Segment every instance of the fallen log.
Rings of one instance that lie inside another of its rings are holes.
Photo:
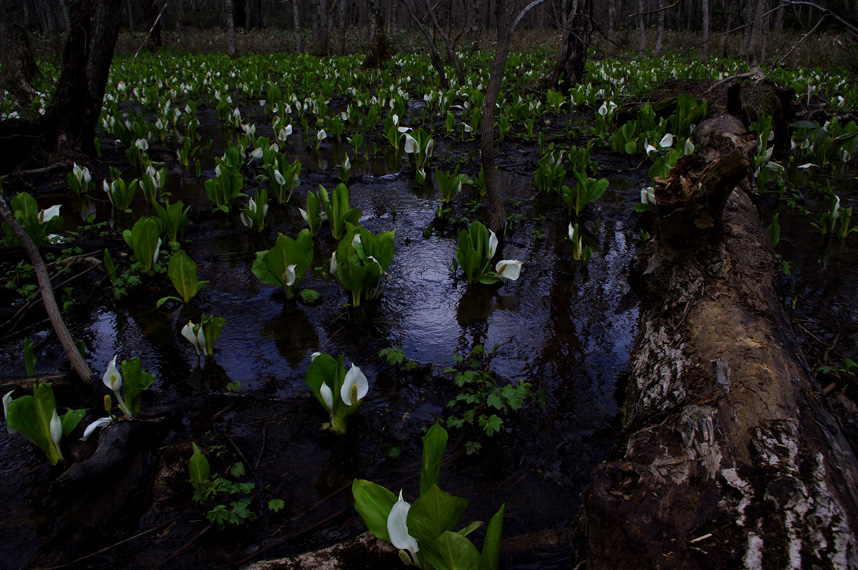
[[[683,157],[656,189],[656,240],[633,263],[631,278],[641,297],[639,332],[632,352],[622,428],[612,458],[594,468],[584,500],[588,560],[590,569],[690,568],[858,568],[858,464],[835,419],[816,401],[817,385],[796,344],[791,323],[775,291],[776,269],[772,248],[749,194],[755,139],[736,118],[723,116],[702,122],[695,131],[695,142],[703,147],[700,157]]]

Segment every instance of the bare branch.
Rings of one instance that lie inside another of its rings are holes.
[[[521,21],[527,13],[531,10],[544,2],[546,0],[533,0],[526,6],[520,11],[516,18],[513,22],[510,28],[510,36],[514,33]]]
[[[673,4],[667,5],[652,11],[642,12],[633,13],[628,15],[629,18],[652,15],[664,11],[671,9],[677,6],[683,0],[676,0]]]
[[[779,6],[799,6],[803,5],[815,8],[823,13],[823,15],[831,16],[844,26],[851,34],[858,36],[858,26],[844,19],[834,12],[815,3],[807,0],[781,0]]]

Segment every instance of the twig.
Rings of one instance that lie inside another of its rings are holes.
[[[665,11],[674,7],[678,5],[682,0],[676,0],[674,3],[657,9],[652,11],[644,12],[638,12],[630,14],[627,17],[631,18],[639,16],[646,16],[656,14],[660,12]]]
[[[267,432],[267,427],[263,426],[262,438],[262,442],[260,450],[256,461],[254,467],[256,469],[258,469],[262,457],[265,449],[266,440]]]
[[[152,570],[158,570],[177,556],[190,547],[206,533],[214,527],[214,523],[211,523],[207,526],[189,541],[177,550],[173,552],[159,564],[152,568]]]
[[[255,473],[254,468],[251,464],[247,459],[241,450],[235,443],[229,435],[225,433],[223,434],[227,441],[243,462],[246,464],[247,468],[251,470],[251,474],[255,479]]]
[[[821,363],[822,365],[826,365],[828,361],[829,355],[838,343],[840,334],[839,331],[835,336],[835,337],[831,345],[824,351],[823,356]]]
[[[20,171],[14,171],[6,175],[0,176],[0,181],[15,177],[22,177],[43,174],[56,170],[67,169],[71,166],[65,160],[45,167],[30,170]]]
[[[146,42],[154,29],[157,25],[163,13],[166,9],[169,3],[170,2],[165,2],[165,3],[154,22],[152,26],[147,33],[143,41],[138,49],[132,59],[132,64],[136,59],[136,58],[143,46]]]
[[[75,565],[80,562],[103,553],[116,547],[162,528],[166,525],[166,523],[156,527],[146,530],[108,546],[79,558],[73,561],[60,565],[42,569],[43,570],[55,570]]]

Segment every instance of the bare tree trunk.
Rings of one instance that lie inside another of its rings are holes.
[[[727,20],[724,32],[720,37],[719,44],[719,51],[723,57],[727,55],[727,38],[731,29],[732,29],[733,19],[735,8],[735,4],[729,1],[727,15]]]
[[[459,60],[455,52],[456,45],[462,36],[461,31],[454,41],[451,41],[449,35],[445,33],[438,19],[432,4],[432,0],[426,0],[426,6],[433,23],[433,28],[442,38],[445,44],[446,50],[447,60],[452,63],[456,72],[458,83],[460,86],[465,84],[465,80],[464,73]],[[468,11],[463,28],[463,31],[469,27],[471,19]]]
[[[563,15],[564,25],[560,48],[555,65],[549,76],[549,84],[558,88],[568,89],[580,83],[584,75],[590,30],[588,25],[589,19],[587,14],[588,6],[587,0],[573,0],[569,8],[569,12]]]
[[[143,11],[146,30],[149,34],[147,38],[147,45],[150,51],[154,52],[162,46],[161,29],[161,22],[158,17],[161,10],[159,0],[140,0],[140,5]]]
[[[366,58],[363,64],[363,68],[378,68],[390,57],[389,48],[384,28],[384,16],[382,0],[369,0],[370,36],[370,43]]]
[[[175,28],[177,32],[181,32],[182,30],[184,15],[184,0],[174,0],[176,9],[176,17]]]
[[[702,31],[701,54],[700,56],[702,64],[707,65],[709,64],[709,52],[710,30],[710,7],[709,0],[701,0],[702,14]]]
[[[299,0],[292,0],[293,16],[293,22],[295,35],[296,45],[296,51],[299,53],[304,53],[302,42],[301,34],[300,15],[298,3]]]
[[[20,107],[26,108],[34,94],[33,81],[41,75],[37,64],[31,50],[27,30],[22,24],[25,20],[21,3],[17,0],[0,0],[0,11],[4,15],[0,21],[0,88],[7,89]]]
[[[665,20],[665,10],[661,9],[662,0],[658,0],[658,21],[656,41],[654,53],[657,56],[659,56],[661,51],[664,32]]]
[[[608,0],[607,17],[607,27],[606,34],[609,41],[613,43],[616,39],[617,13],[616,0]]]
[[[314,37],[313,48],[313,55],[321,57],[327,57],[330,53],[330,20],[328,12],[328,5],[327,0],[316,0],[313,22]]]
[[[481,114],[480,136],[481,162],[485,178],[485,185],[490,217],[489,228],[498,233],[504,226],[506,220],[503,194],[500,190],[494,148],[494,125],[495,111],[503,76],[505,66],[509,53],[513,33],[523,17],[528,11],[542,3],[543,0],[534,0],[518,12],[515,0],[497,0],[496,18],[497,22],[497,45],[488,84],[485,91]]]
[[[642,56],[646,48],[646,34],[644,18],[644,0],[638,0],[638,11],[640,15],[638,17],[639,43],[638,51]]]
[[[430,60],[432,64],[439,76],[439,81],[440,85],[444,90],[449,89],[449,83],[447,79],[445,70],[433,38],[428,32],[416,14],[409,0],[401,0],[405,5],[407,10],[413,21],[426,40],[430,51]]]
[[[347,5],[346,0],[338,0],[338,16],[339,38],[338,55],[345,55],[346,43],[346,13]]]
[[[744,56],[748,57],[750,54],[750,48],[752,40],[754,13],[752,0],[745,0],[744,8],[742,10],[742,20],[744,24],[742,40],[739,52],[739,56]]]
[[[757,41],[758,37],[762,32],[763,18],[763,14],[765,7],[765,0],[757,0],[752,23],[751,30],[746,53],[749,64],[752,68],[757,66],[759,61],[757,50]]]
[[[224,8],[227,31],[228,46],[227,47],[227,54],[231,57],[235,56],[237,52],[237,47],[235,29],[235,11],[234,0],[224,0]]]
[[[62,72],[52,102],[46,114],[46,120],[56,122],[60,146],[67,142],[74,148],[90,152],[94,150],[94,138],[116,42],[123,0],[80,0],[73,7],[71,28],[65,45],[62,62]]]
[[[633,261],[632,279],[641,296],[639,331],[631,357],[621,439],[611,460],[594,468],[584,497],[590,570],[752,568],[855,568],[858,562],[855,531],[858,527],[858,462],[835,420],[815,399],[815,381],[797,346],[791,324],[775,287],[777,273],[773,252],[755,208],[742,184],[751,176],[754,140],[736,118],[724,116],[699,124],[693,133],[702,155],[682,157],[655,190],[657,236],[651,248]]]

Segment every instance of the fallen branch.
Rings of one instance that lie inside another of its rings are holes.
[[[0,197],[0,219],[7,223],[21,243],[33,267],[39,286],[40,293],[53,328],[77,375],[87,384],[92,380],[92,373],[77,348],[63,321],[53,293],[49,276],[43,260],[36,246],[24,229],[18,222],[5,200]]]

